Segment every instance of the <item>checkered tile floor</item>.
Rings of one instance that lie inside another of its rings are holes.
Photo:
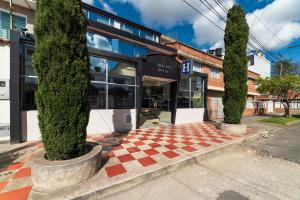
[[[165,126],[143,129],[132,131],[127,134],[117,134],[89,136],[88,140],[100,143],[103,147],[104,165],[100,171],[105,178],[112,181],[117,177],[123,177],[127,178],[136,172],[149,169],[153,170],[156,166],[160,166],[164,163],[167,163],[180,158],[200,151],[204,149],[211,148],[236,139],[240,137],[236,135],[224,133],[218,130],[210,123],[196,123],[177,126]],[[13,163],[4,168],[0,169],[0,200],[20,200],[27,199],[32,188],[30,163],[29,162],[34,153],[43,149],[42,143],[29,143],[27,147],[23,152]]]

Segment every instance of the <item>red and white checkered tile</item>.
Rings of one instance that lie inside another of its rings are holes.
[[[195,123],[176,126],[162,126],[153,128],[141,129],[132,131],[127,134],[116,134],[89,136],[87,140],[98,142],[104,147],[104,157],[108,158],[107,163],[102,167],[101,171],[108,180],[117,177],[124,177],[128,178],[137,171],[143,171],[152,170],[162,166],[167,165],[171,162],[202,151],[208,148],[215,148],[222,144],[240,137],[236,135],[223,133],[215,128],[211,123]],[[32,187],[31,178],[31,170],[29,162],[35,152],[40,151],[44,146],[40,143],[29,147],[26,151],[26,155],[16,162],[0,170],[0,200],[9,199],[13,199],[16,195],[18,200],[27,199]]]

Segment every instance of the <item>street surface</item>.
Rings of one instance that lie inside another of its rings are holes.
[[[105,200],[125,200],[129,199],[134,200],[151,200],[155,199],[166,200],[194,200],[192,199],[218,200],[278,200],[300,199],[300,123],[287,129],[284,129],[274,134],[269,133],[270,138],[261,138],[257,141],[250,142],[234,152],[228,153],[223,153],[214,157],[204,160],[199,163],[186,167],[138,186],[127,191],[106,198]]]
[[[280,158],[300,164],[300,123],[299,123],[292,126],[287,129],[282,130],[277,133],[272,137],[265,139],[261,139],[257,142],[250,144],[250,146],[261,153],[261,154],[272,155],[272,157]]]

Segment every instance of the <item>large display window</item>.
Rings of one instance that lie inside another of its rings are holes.
[[[136,86],[136,65],[132,63],[93,56],[90,56],[90,67],[91,83],[89,93],[89,100],[91,109],[131,109],[135,108]],[[21,76],[22,97],[21,98],[22,110],[36,110],[35,96],[35,92],[37,89],[38,79],[32,65],[32,58],[34,51],[34,44],[25,43],[23,46]]]
[[[204,87],[205,79],[201,74],[195,73],[193,75],[187,76],[182,76],[180,80],[180,85],[178,95],[177,108],[204,108],[204,98],[205,100],[204,92],[205,88]]]

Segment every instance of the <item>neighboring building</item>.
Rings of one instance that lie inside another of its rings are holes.
[[[192,61],[193,68],[194,74],[201,74],[207,77],[207,103],[208,117],[211,119],[216,118],[220,118],[224,117],[223,110],[223,106],[222,99],[224,90],[223,71],[223,59],[218,56],[215,56],[209,53],[202,51],[180,42],[166,36],[162,36],[162,40],[166,45],[177,49],[178,60],[183,61],[188,60]],[[255,80],[260,77],[257,73],[248,70],[248,95],[247,99],[246,108],[244,112],[244,116],[253,115],[256,111],[256,97],[260,95],[256,90],[254,83]],[[218,54],[221,56],[221,53]]]
[[[258,74],[260,74],[260,75],[262,78],[271,77],[271,62],[267,59],[263,53],[259,52],[257,53],[253,53],[250,55],[248,55],[248,68],[249,70]]]
[[[9,134],[10,118],[10,100],[12,95],[10,93],[10,85],[11,79],[10,72],[10,48],[11,44],[10,39],[10,11],[9,0],[0,0],[0,62],[0,139],[6,139]],[[14,30],[20,31],[24,28],[27,28],[29,33],[33,33],[33,32],[35,1],[27,0],[13,0],[14,4],[13,19]]]

